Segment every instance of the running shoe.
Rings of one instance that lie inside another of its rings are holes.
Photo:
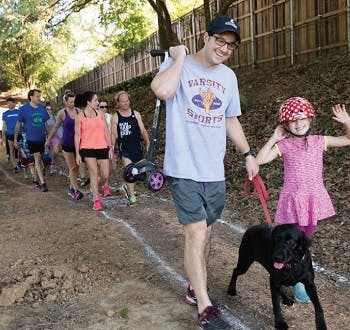
[[[124,194],[127,200],[128,199],[129,201],[130,195],[126,184],[122,184],[122,187],[121,187]]]
[[[136,196],[130,196],[129,201],[129,206],[136,206],[137,204],[137,200]]]
[[[74,189],[72,188],[71,187],[68,191],[68,195],[73,199],[76,199],[76,193]]]
[[[208,330],[228,330],[233,329],[223,318],[222,314],[219,308],[213,306],[209,306],[205,308],[205,309],[199,316],[199,318],[197,324],[197,329]]]
[[[187,289],[187,293],[185,298],[185,302],[190,305],[193,306],[197,306],[197,298],[193,289],[192,290],[190,284],[188,284]]]
[[[33,188],[34,189],[40,190],[41,188],[41,187],[38,181],[34,181],[32,182]]]
[[[47,184],[45,183],[43,183],[40,188],[42,192],[47,192],[48,190]]]
[[[98,199],[94,201],[93,208],[91,208],[95,211],[101,211],[103,209],[101,200],[99,199]]]
[[[106,197],[111,196],[110,188],[109,186],[106,186],[102,187],[103,192],[103,196]]]
[[[81,181],[80,186],[83,187],[87,186],[90,182],[90,179],[88,178],[82,178]]]
[[[52,175],[56,173],[57,171],[55,166],[54,165],[50,165],[50,175]]]
[[[21,170],[17,167],[19,166],[17,166],[13,168],[13,171],[15,174],[19,172]]]
[[[84,195],[81,191],[77,190],[75,192],[75,199],[77,200],[81,200],[84,196]]]
[[[291,287],[295,297],[296,301],[303,303],[310,303],[311,301],[307,293],[306,293],[304,284],[300,282],[297,283],[297,284]]]

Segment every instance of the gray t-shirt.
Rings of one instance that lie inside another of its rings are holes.
[[[49,133],[50,132],[51,132],[56,123],[56,117],[54,115],[50,115],[50,118],[46,121],[46,125]],[[62,139],[63,134],[63,130],[61,125],[55,135],[57,138]]]
[[[241,113],[240,101],[236,76],[233,71],[223,64],[218,65],[213,68],[207,68],[197,63],[190,54],[185,59],[178,90],[174,96],[166,101],[166,146],[164,164],[164,173],[169,176],[194,180],[198,182],[206,182],[221,181],[225,179],[223,161],[226,150],[226,117],[238,117]],[[173,59],[169,58],[161,64],[160,72],[165,70],[173,63]]]

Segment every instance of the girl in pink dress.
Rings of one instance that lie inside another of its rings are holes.
[[[280,193],[275,218],[275,223],[295,223],[308,237],[312,236],[318,221],[336,215],[332,202],[323,182],[323,153],[330,147],[340,147],[350,145],[350,117],[346,110],[345,105],[337,105],[332,107],[334,120],[344,125],[346,135],[336,137],[332,136],[310,135],[312,118],[315,114],[315,110],[310,102],[303,98],[293,97],[286,100],[279,109],[279,120],[281,124],[275,130],[272,136],[258,153],[257,160],[259,165],[271,162],[279,156],[283,157],[284,171],[284,179],[282,189]],[[296,299],[300,301],[308,301],[306,292],[302,293],[298,282]]]

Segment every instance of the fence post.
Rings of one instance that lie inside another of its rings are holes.
[[[220,1],[221,2],[222,1],[218,0],[216,1],[216,5],[217,9],[216,7],[217,12],[219,12],[221,5]]]
[[[317,0],[316,4],[317,8],[317,25],[316,23],[317,29],[317,42],[318,54],[320,57],[322,48],[321,39],[321,24],[322,16],[320,13],[320,0]]]
[[[255,46],[254,29],[254,7],[253,0],[250,0],[250,21],[251,39],[251,63],[254,67],[256,61],[255,56]]]
[[[294,1],[292,0],[290,0],[290,25],[291,33],[290,39],[291,45],[290,44],[291,51],[291,63],[293,66],[294,62]]]
[[[272,3],[271,13],[272,15],[272,46],[273,56],[272,60],[273,66],[276,66],[277,64],[277,59],[276,59],[278,51],[277,49],[277,45],[276,38],[277,40],[276,29],[277,24],[276,19],[276,11],[277,9],[276,4],[276,0],[274,0]]]
[[[192,40],[193,53],[196,53],[197,51],[196,31],[195,22],[195,17],[194,10],[192,10],[191,16],[192,32],[193,39]]]
[[[348,51],[350,51],[350,0],[347,0],[347,37]]]

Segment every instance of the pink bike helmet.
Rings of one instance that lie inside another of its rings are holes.
[[[311,103],[305,99],[300,97],[293,97],[286,100],[281,106],[279,110],[279,123],[286,123],[302,119],[311,118],[315,116],[315,111]]]

